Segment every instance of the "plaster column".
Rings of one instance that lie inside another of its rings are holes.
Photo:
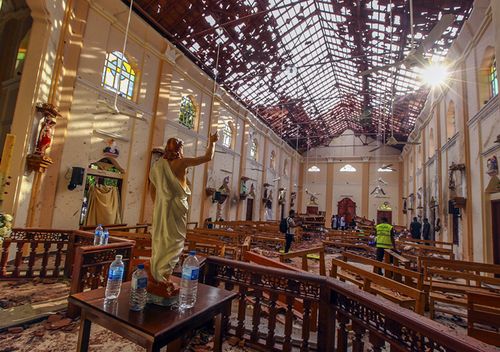
[[[405,214],[403,214],[403,192],[404,194],[403,187],[404,178],[403,175],[404,171],[403,170],[404,164],[405,163],[401,162],[398,165],[398,181],[399,179],[398,185],[399,183],[398,192],[398,224],[401,225],[407,225],[405,222]]]
[[[472,222],[471,185],[471,171],[470,140],[468,122],[469,118],[468,101],[468,96],[466,70],[465,64],[463,62],[460,67],[462,83],[462,97],[463,119],[462,129],[463,127],[464,149],[465,173],[466,190],[464,197],[468,200],[465,209],[465,217],[462,217],[463,221],[462,225],[463,231],[464,246],[463,257],[464,260],[474,261],[473,245]],[[491,2],[495,4],[495,1]]]
[[[26,157],[29,152],[34,127],[35,108],[37,101],[41,100],[40,84],[44,73],[42,68],[44,67],[48,44],[52,28],[47,10],[43,4],[37,3],[31,6],[31,16],[33,20],[30,39],[23,74],[21,78],[16,105],[11,127],[11,133],[17,137],[13,149],[13,156],[10,171],[11,183],[5,187],[5,192],[2,211],[14,215],[14,227],[22,227],[26,225],[27,205],[32,176],[24,177]],[[25,207],[19,212],[20,203]],[[33,2],[28,1],[28,6]]]
[[[207,141],[209,140],[211,132],[215,132],[217,130],[219,117],[220,113],[220,107],[221,103],[219,99],[212,95],[211,100],[210,112],[208,121],[207,136]],[[200,205],[200,213],[199,226],[202,226],[204,219],[208,217],[207,210],[209,207],[206,203],[210,204],[211,200],[203,195],[202,198],[203,200]],[[203,185],[202,189],[204,190],[206,186],[208,178],[208,173],[209,167],[213,167],[213,160],[204,164]],[[216,83],[214,81],[214,93]],[[229,201],[229,199],[225,201]]]
[[[238,189],[237,192],[239,196],[241,177],[245,176],[244,171],[246,166],[247,144],[249,143],[245,143],[246,135],[246,124],[244,120],[242,124],[241,135],[241,139],[240,155],[238,186],[237,184]],[[241,217],[244,212],[243,210],[246,204],[246,199],[242,200],[238,200],[236,212],[236,220],[242,220]],[[250,190],[251,180],[247,180],[247,189]],[[235,132],[235,138],[237,135]]]
[[[333,162],[328,162],[327,165],[327,174],[326,197],[326,213],[325,218],[327,226],[329,225],[329,222],[333,214],[333,200],[334,170],[334,166]]]
[[[266,160],[268,153],[268,136],[263,134],[264,145],[263,152],[262,156],[258,154],[257,156],[262,162],[261,182],[262,188],[262,194],[257,196],[258,200],[260,202],[259,221],[265,221],[265,205],[262,201],[263,197],[262,198],[264,188],[263,184],[267,182],[267,176],[268,166]],[[272,184],[268,189],[273,191],[273,196],[276,191]]]
[[[298,213],[302,213],[303,206],[303,202],[304,182],[304,177],[305,167],[304,162],[300,162],[298,170],[299,173],[298,176],[297,199],[295,212],[296,211]]]
[[[31,205],[27,225],[48,228],[52,227],[53,210],[55,202],[58,179],[61,174],[60,166],[65,143],[68,121],[71,117],[71,107],[73,100],[73,91],[76,79],[76,74],[79,64],[89,7],[88,2],[70,1],[65,16],[56,57],[54,73],[52,79],[52,85],[48,102],[56,106],[62,116],[57,122],[53,141],[50,150],[50,156],[54,163],[47,169],[36,203]],[[37,192],[36,186],[32,188],[32,192]]]
[[[365,216],[368,220],[369,216],[369,192],[370,194],[369,187],[370,169],[370,165],[369,161],[364,161],[362,164],[362,191],[361,212],[360,216]]]

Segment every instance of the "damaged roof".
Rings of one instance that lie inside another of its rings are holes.
[[[260,118],[279,135],[298,151],[303,151],[315,146],[328,144],[332,138],[349,129],[360,134],[381,134],[392,130],[396,138],[405,140],[412,129],[430,90],[419,82],[417,70],[426,63],[420,60],[405,60],[413,47],[424,59],[442,60],[471,12],[473,0],[413,0],[414,21],[412,38],[410,20],[410,0],[174,0],[134,0],[134,10],[179,48],[220,85]],[[446,14],[453,14],[450,25],[444,28],[430,45],[424,40]],[[385,65],[390,67],[363,75],[358,73]]]

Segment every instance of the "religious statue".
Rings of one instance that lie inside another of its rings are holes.
[[[183,156],[183,142],[176,138],[170,138],[167,142],[163,158],[160,159],[152,166],[149,177],[152,186],[151,191],[154,202],[154,208],[151,235],[152,239],[152,253],[150,264],[147,268],[149,278],[147,291],[151,296],[154,303],[165,305],[170,305],[178,294],[178,289],[168,280],[183,251],[187,228],[188,198],[191,193],[187,183],[186,172],[188,167],[196,166],[210,161],[213,157],[215,144],[219,138],[216,132],[210,136],[205,155],[199,157],[189,158]]]
[[[43,119],[37,141],[35,150],[35,154],[39,155],[44,156],[47,148],[50,147],[53,138],[54,132],[54,127],[56,123],[55,119],[49,115],[45,115]]]
[[[487,174],[492,177],[498,175],[498,162],[496,156],[493,156],[487,160]]]
[[[285,204],[286,198],[286,189],[284,188],[280,188],[279,191],[278,199],[278,203],[282,205]]]
[[[113,139],[109,139],[107,142],[107,147],[104,148],[103,151],[104,154],[111,157],[118,157],[119,155],[119,151],[117,147],[116,141]]]

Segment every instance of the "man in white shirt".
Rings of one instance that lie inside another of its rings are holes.
[[[295,223],[294,219],[295,215],[295,212],[292,208],[289,212],[289,216],[287,219],[287,231],[286,236],[285,253],[289,253],[288,252],[294,239],[295,231],[295,227],[299,226]]]
[[[345,217],[343,214],[340,220],[340,224],[341,230],[345,230],[346,228],[346,222]]]

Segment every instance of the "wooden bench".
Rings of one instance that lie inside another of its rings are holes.
[[[467,294],[467,329],[468,335],[482,341],[495,346],[500,347],[500,295],[487,294],[481,293],[473,293],[471,292]]]
[[[436,306],[436,303],[442,303],[458,307],[467,308],[467,294],[470,293],[500,293],[500,279],[493,276],[500,274],[500,265],[488,264],[464,261],[449,260],[437,258],[427,257],[421,259],[422,272],[424,276],[424,289],[429,292],[429,301],[430,317],[433,318],[436,312],[441,312],[445,314],[451,314],[466,317],[465,313]]]
[[[278,250],[283,249],[285,246],[285,239],[282,237],[273,237],[266,235],[251,235],[250,237],[249,235],[251,242],[251,246],[256,246],[264,249],[277,251]]]
[[[324,247],[320,246],[296,251],[291,251],[287,253],[280,253],[279,258],[280,262],[284,263],[288,259],[296,257],[300,257],[302,260],[302,270],[309,273],[308,260],[308,255],[313,254],[319,254],[319,265],[320,275],[326,276],[326,268],[325,264]]]
[[[354,262],[366,265],[369,265],[373,267],[373,273],[379,273],[382,269],[384,272],[384,276],[395,281],[402,283],[408,286],[413,287],[420,291],[424,290],[423,289],[423,275],[417,272],[384,262],[380,262],[376,260],[371,259],[348,252],[344,252],[342,255],[342,259],[346,262]]]
[[[454,246],[454,242],[436,241],[432,240],[416,239],[410,237],[409,237],[397,239],[401,242],[406,242],[410,244],[414,244],[427,245],[433,247],[437,247],[444,248],[453,252]]]
[[[398,267],[400,266],[406,269],[411,269],[411,260],[401,255],[390,249],[385,249],[384,252],[384,262],[386,263],[390,263],[395,266]]]
[[[147,225],[137,225],[135,226],[118,226],[109,228],[109,232],[117,232],[115,231],[126,232],[147,233],[149,228],[149,226]]]
[[[417,314],[423,314],[425,306],[425,296],[424,291],[420,290],[366,270],[338,259],[333,258],[330,276],[338,279],[342,281],[348,281],[354,284],[363,290],[373,294],[378,295],[396,303],[405,308],[412,308]]]
[[[369,246],[368,243],[360,242],[356,240],[343,239],[341,240],[323,240],[322,242],[325,248],[331,247],[341,249],[339,250],[345,251],[352,250],[365,252],[366,254],[371,255],[374,253],[373,247]]]
[[[266,257],[250,251],[245,252],[244,261],[245,261],[264,266],[270,268],[274,268],[291,271],[305,273],[305,271],[278,261]],[[318,325],[318,308],[317,304],[311,304],[310,309],[310,327],[311,331],[317,331]],[[304,315],[304,305],[302,299],[294,299],[292,312],[295,317],[302,320]],[[287,310],[287,298],[283,295],[278,295],[278,300],[277,309]],[[284,324],[284,320],[277,317],[277,320]],[[269,296],[264,298],[269,299]]]
[[[83,231],[87,231],[94,232],[95,228],[99,225],[81,225],[79,229]],[[122,224],[108,224],[102,225],[103,228],[112,229],[110,228],[119,227],[124,227],[128,225],[124,223]]]

